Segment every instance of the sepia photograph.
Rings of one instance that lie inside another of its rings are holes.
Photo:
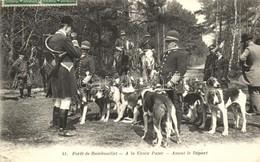
[[[129,162],[150,161],[175,161],[254,162],[260,161],[259,147],[260,143],[260,0],[254,0],[0,0],[0,67],[0,162],[98,161],[120,161]]]

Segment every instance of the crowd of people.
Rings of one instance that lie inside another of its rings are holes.
[[[87,40],[81,42],[81,47],[76,39],[78,34],[72,32],[73,24],[73,19],[69,16],[65,16],[61,18],[60,27],[56,33],[48,37],[45,42],[45,53],[46,61],[45,65],[49,67],[48,85],[47,90],[47,95],[55,99],[53,110],[53,129],[58,130],[58,134],[66,137],[75,135],[73,131],[68,131],[67,126],[68,111],[70,108],[72,97],[76,95],[79,88],[79,82],[91,87],[91,79],[95,73],[95,61],[91,53],[91,44]],[[176,107],[176,114],[179,126],[179,130],[183,114],[183,83],[182,81],[187,70],[187,57],[183,49],[179,47],[180,36],[177,30],[169,30],[165,36],[166,50],[163,54],[161,60],[161,64],[157,66],[157,70],[162,78],[162,82],[171,84],[172,89],[166,92]],[[260,45],[253,43],[253,37],[248,34],[243,34],[241,43],[246,47],[240,58],[242,68],[243,78],[248,87],[251,102],[249,112],[260,111],[260,77],[259,73],[260,67]],[[222,55],[221,46],[212,45],[208,47],[210,53],[206,59],[203,81],[207,81],[210,77],[216,77],[221,84],[221,88],[227,88],[230,81],[228,77],[229,61]],[[20,90],[20,96],[24,99],[24,89],[27,88],[28,92],[27,96],[31,97],[31,83],[29,70],[32,65],[24,60],[24,54],[20,53],[19,57],[14,63],[12,67],[16,69],[17,73],[17,86]],[[132,49],[133,45],[125,36],[126,34],[123,30],[120,34],[120,38],[116,40],[115,46],[116,50],[114,57],[115,61],[114,66],[118,66],[116,60],[123,55],[127,55],[128,50]],[[151,42],[149,33],[147,33],[144,40],[140,44],[139,48],[140,54],[140,59],[148,58],[151,53],[155,53],[155,45]],[[90,99],[88,89],[84,88],[86,92],[82,102],[86,102]],[[118,71],[119,75],[125,75],[127,70]],[[156,64],[156,59],[151,63]],[[255,41],[259,44],[259,39]]]

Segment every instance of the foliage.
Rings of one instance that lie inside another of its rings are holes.
[[[146,0],[142,1],[114,0],[93,0],[83,1],[78,1],[78,6],[60,7],[14,7],[2,8],[1,13],[2,24],[1,32],[3,65],[3,75],[5,80],[10,80],[8,72],[9,68],[20,52],[24,52],[29,58],[31,45],[29,40],[32,35],[36,35],[40,38],[37,44],[41,47],[46,34],[53,34],[59,27],[60,18],[65,15],[72,15],[75,27],[73,30],[78,33],[78,41],[88,40],[92,45],[92,51],[94,54],[98,72],[108,73],[108,70],[111,65],[114,52],[114,43],[121,30],[125,30],[128,36],[134,43],[136,48],[146,32],[150,33],[154,42],[156,42],[156,46],[159,55],[162,53],[164,37],[166,30],[175,29],[180,32],[182,45],[192,55],[191,64],[201,64],[207,52],[205,45],[202,41],[201,36],[203,32],[203,28],[196,26],[196,20],[194,15],[190,12],[185,10],[178,2],[174,1],[166,3],[166,0]],[[139,18],[133,18],[133,13]],[[164,12],[163,8],[166,8]]]

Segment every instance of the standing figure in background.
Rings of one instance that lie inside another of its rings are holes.
[[[186,72],[187,68],[187,56],[183,49],[181,49],[178,45],[180,35],[179,34],[176,30],[171,30],[169,31],[168,31],[165,39],[166,43],[166,50],[163,55],[162,58],[162,64],[160,72],[161,77],[162,81],[161,80],[162,84],[167,84],[168,87],[172,89],[173,90],[168,90],[166,91],[168,96],[172,101],[174,105],[176,108],[176,114],[178,125],[179,133],[183,115],[183,95],[184,91],[183,78]]]
[[[39,72],[40,67],[39,58],[37,58],[38,54],[38,53],[40,50],[38,46],[37,47],[38,43],[38,37],[36,35],[32,35],[29,42],[30,42],[31,47],[29,60],[28,61],[28,76],[27,80],[28,84],[32,86],[35,79],[35,75],[36,77],[38,73],[36,72]],[[31,88],[28,88],[28,97],[32,97],[31,94]]]
[[[29,80],[28,67],[28,63],[29,62],[25,61],[25,56],[23,52],[19,53],[19,57],[13,64],[11,68],[12,69],[16,72],[15,78],[14,81],[13,87],[16,88],[18,87],[20,92],[20,98],[25,98],[24,93],[24,89],[26,86],[27,90],[27,96],[30,97],[31,95],[31,86],[32,86],[30,81]]]
[[[78,42],[76,39],[76,33],[72,33],[73,19],[69,16],[64,16],[61,20],[60,28],[55,34],[48,37],[45,41],[45,46],[49,52],[46,55],[46,60],[51,64],[53,63],[55,68],[53,68],[52,73],[49,74],[49,83],[47,92],[50,92],[51,97],[55,98],[55,102],[53,110],[53,129],[58,128],[58,135],[68,137],[76,135],[74,131],[69,131],[67,128],[67,122],[68,112],[71,103],[72,97],[76,96],[77,92],[77,88],[75,72],[74,65],[74,59],[80,58],[81,54],[81,50],[80,50]]]
[[[250,99],[250,108],[247,113],[260,113],[260,77],[259,73],[260,69],[260,45],[256,45],[253,41],[253,37],[249,34],[245,33],[241,35],[241,42],[245,48],[243,52],[240,57],[240,62],[242,67],[242,71],[244,79],[248,82],[248,88]]]
[[[204,70],[204,76],[203,81],[207,81],[209,78],[213,76],[213,71],[214,61],[216,57],[216,56],[214,52],[214,49],[217,47],[214,45],[210,45],[208,48],[210,53],[206,58]]]
[[[221,88],[228,88],[228,83],[230,82],[228,78],[229,63],[228,59],[225,58],[222,54],[220,50],[221,50],[221,48],[217,48],[215,51],[215,59],[213,61],[213,67],[212,65],[213,71],[213,77],[217,78],[218,82],[219,81]]]

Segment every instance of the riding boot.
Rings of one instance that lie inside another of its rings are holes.
[[[27,88],[28,94],[27,95],[28,97],[32,97],[31,94],[31,87],[29,87]]]
[[[60,108],[55,106],[54,105],[53,112],[53,127],[58,128],[59,128],[59,116]]]
[[[181,125],[183,117],[183,106],[182,99],[180,94],[176,94],[174,95],[174,99],[175,103],[174,104],[176,108],[176,113],[177,123],[179,134],[181,131]]]
[[[66,137],[71,137],[76,135],[76,134],[72,132],[67,130],[67,124],[68,110],[60,109],[59,112],[59,131],[58,135]]]
[[[20,88],[20,98],[24,98],[24,95],[23,90],[24,89]]]
[[[59,107],[54,106],[53,110],[53,114],[52,125],[50,128],[50,129],[52,132],[56,132],[59,128],[59,111],[60,111]]]

